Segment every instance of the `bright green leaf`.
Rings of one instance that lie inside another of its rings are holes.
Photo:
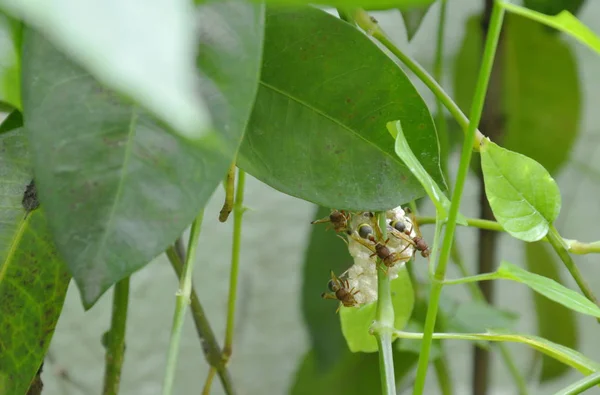
[[[535,291],[556,302],[575,311],[585,314],[600,318],[600,308],[595,304],[579,293],[568,288],[549,278],[529,272],[514,265],[507,262],[503,261],[496,272],[497,278],[507,279],[523,283]]]
[[[400,8],[401,15],[403,20],[409,42],[414,36],[417,32],[423,20],[430,8],[433,3],[433,1],[428,4],[416,7],[408,7]]]
[[[550,34],[542,25],[522,17],[508,14],[503,27],[501,78],[504,82],[501,94],[501,112],[504,117],[502,146],[535,159],[553,175],[569,158],[570,152],[578,136],[581,111],[581,99],[578,72],[574,55],[568,44],[559,36]],[[465,110],[469,109],[475,86],[477,72],[480,65],[482,49],[480,17],[473,17],[467,23],[467,31],[455,67],[455,93],[458,104]]]
[[[570,35],[596,52],[600,54],[600,38],[594,32],[581,22],[573,15],[567,11],[561,11],[558,15],[550,16],[504,1],[499,1],[504,9],[515,14],[520,15],[546,25],[557,29]]]
[[[394,152],[394,141],[386,130],[386,122],[400,119],[412,150],[426,170],[438,184],[443,185],[435,127],[425,103],[403,71],[362,33],[349,24],[320,10],[312,8],[273,8],[267,11],[265,49],[260,87],[251,120],[237,161],[241,168],[272,187],[288,194],[328,207],[352,210],[386,210],[422,196],[424,192],[419,183]]]
[[[508,233],[517,238],[526,241],[536,241],[541,239],[547,234],[549,227],[557,217],[560,211],[561,203],[560,192],[556,183],[544,167],[534,160],[518,153],[510,151],[499,146],[488,140],[484,140],[480,148],[482,169],[487,197],[495,217]]]
[[[59,258],[47,227],[44,211],[40,206],[27,214],[23,204],[24,194],[32,179],[32,170],[29,163],[30,159],[26,138],[21,128],[0,135],[0,235],[0,394],[25,394],[43,360],[59,317],[70,278],[63,263]],[[36,199],[32,196],[28,203]]]
[[[221,2],[201,6],[203,17],[199,63],[204,93],[211,97],[209,108],[218,131],[207,136],[198,144],[193,145],[171,133],[140,108],[101,86],[97,81],[58,52],[39,35],[28,29],[24,35],[24,74],[23,97],[25,122],[31,143],[41,200],[47,209],[48,219],[60,252],[65,259],[80,289],[84,306],[88,309],[111,285],[142,267],[159,254],[179,236],[205,204],[227,171],[248,119],[256,90],[260,63],[263,14],[261,6],[239,2]]]
[[[376,310],[377,302],[369,303],[358,308],[354,307],[342,307],[340,310],[340,316],[342,332],[347,342],[349,349],[353,352],[373,352],[377,351],[377,343],[375,337],[368,332],[376,316]],[[392,301],[395,315],[394,324],[394,328],[401,329],[407,324],[412,312],[414,303],[414,294],[409,275],[405,267],[398,272],[398,278],[392,280],[390,285],[392,294]]]
[[[100,81],[132,98],[166,122],[177,132],[195,141],[210,134],[211,122],[206,102],[199,93],[201,86],[194,66],[198,47],[197,16],[192,3],[186,0],[154,0],[142,6],[135,0],[105,1],[58,0],[41,1],[36,0],[0,0],[0,6],[37,29],[55,45],[79,63]]]
[[[577,13],[583,4],[585,0],[524,0],[523,4],[525,7],[535,11],[550,15],[554,15],[564,10],[566,10],[573,14]]]
[[[20,83],[21,79],[20,58],[20,53],[22,26],[21,22],[13,19],[0,12],[0,102],[17,109],[21,109],[21,100]]]
[[[537,331],[540,336],[549,340],[577,350],[578,342],[578,333],[576,317],[572,310],[545,297],[533,291],[533,297],[537,319]],[[560,275],[553,254],[550,254],[544,243],[527,243],[525,247],[526,253],[526,260],[529,271],[561,283]],[[567,366],[543,355],[542,363],[541,382],[557,378],[568,372]]]
[[[305,323],[307,327],[315,361],[320,369],[327,370],[337,363],[340,355],[348,349],[341,331],[339,319],[335,312],[338,306],[335,301],[323,300],[320,295],[327,290],[327,284],[330,279],[330,270],[339,275],[349,268],[352,263],[352,258],[348,251],[347,245],[338,237],[334,231],[323,225],[315,225],[311,227],[309,242],[305,253],[303,269],[302,298],[302,310]],[[314,220],[324,218],[330,214],[330,209],[320,207],[315,213]]]

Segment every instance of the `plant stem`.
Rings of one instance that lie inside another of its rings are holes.
[[[446,21],[447,0],[441,0],[440,5],[440,9],[436,42],[436,49],[433,74],[434,78],[440,86],[442,86],[443,70],[443,62],[444,58],[443,54],[444,44],[444,37]],[[440,143],[440,157],[443,158],[441,165],[443,173],[447,178],[448,174],[448,160],[449,142],[448,129],[444,111],[444,107],[442,101],[436,97],[437,113],[437,122],[436,122],[438,138]]]
[[[385,267],[382,261],[378,258],[378,294],[376,314],[376,324],[373,332],[376,337],[379,351],[380,376],[383,395],[396,395],[394,367],[392,348],[392,333],[394,329],[394,312],[391,295],[390,280],[382,267]],[[377,216],[381,230],[383,239],[387,239],[387,226],[385,213],[378,213]]]
[[[125,349],[125,337],[129,295],[129,286],[130,278],[128,277],[115,284],[113,294],[113,303],[112,310],[111,327],[107,335],[104,384],[103,395],[117,395],[119,392],[120,381]]]
[[[243,204],[245,185],[245,172],[240,169],[238,172],[238,181],[234,206],[234,222],[230,276],[228,304],[226,329],[225,340],[223,351],[223,356],[226,364],[232,353],[232,348],[235,325],[236,298],[237,294],[239,272],[240,250],[241,241],[242,221],[244,210]]]
[[[233,207],[234,191],[235,173],[236,167],[236,160],[234,159],[228,170],[224,184],[226,193],[224,203],[220,211],[219,216],[219,222],[226,222],[231,212]]]
[[[224,365],[220,347],[208,320],[201,303],[195,290],[192,285],[191,294],[191,305],[192,315],[205,357],[212,369],[216,370],[218,374],[226,394],[230,395],[235,394],[231,377],[227,369]],[[166,254],[178,278],[182,278],[184,266],[175,248],[172,246],[167,249]]]
[[[564,241],[554,226],[555,225],[551,225],[547,235],[548,240],[555,251],[563,262],[566,267],[584,295],[591,301],[596,304],[599,304],[596,298],[581,274],[568,252]]]
[[[203,211],[201,211],[192,224],[188,246],[188,250],[178,291],[176,295],[176,303],[171,334],[162,394],[165,395],[171,395],[175,377],[179,346],[185,315],[187,305],[190,304],[190,297],[192,289],[192,279],[193,269],[203,216]]]
[[[387,37],[385,33],[377,23],[373,21],[365,11],[361,9],[356,9],[354,15],[354,19],[359,26],[385,47],[414,73],[432,92],[444,105],[462,128],[465,133],[467,133],[469,120],[452,99],[426,70],[409,56],[396,47]],[[477,142],[472,145],[472,149],[479,150],[479,141],[485,137],[477,130],[476,132]]]
[[[424,390],[429,359],[429,355],[441,291],[443,286],[447,264],[450,256],[462,194],[469,168],[475,141],[476,130],[480,120],[487,88],[502,24],[504,13],[497,3],[495,3],[491,19],[483,57],[483,61],[478,78],[470,116],[471,121],[468,126],[468,131],[465,137],[458,171],[454,189],[438,265],[432,280],[428,309],[426,317],[423,340],[417,370],[417,374],[413,394],[421,395]]]
[[[440,389],[442,395],[452,395],[453,393],[452,384],[445,356],[442,355],[434,361],[434,366]]]
[[[215,368],[211,366],[208,373],[205,383],[202,393],[202,395],[209,395],[213,380],[216,372]]]
[[[585,377],[580,380],[557,392],[555,395],[576,395],[582,393],[588,389],[600,383],[600,372],[598,372]]]
[[[456,279],[447,279],[443,280],[443,285],[452,285],[472,283],[476,282],[483,281],[493,280],[498,278],[496,272],[486,273],[465,277],[463,277]]]

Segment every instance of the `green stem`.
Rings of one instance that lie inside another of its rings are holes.
[[[121,378],[121,373],[124,357],[126,324],[128,308],[130,278],[127,277],[115,284],[113,296],[111,327],[107,335],[105,370],[103,395],[115,395],[119,393],[119,389]]]
[[[470,115],[471,121],[468,126],[468,130],[464,142],[450,209],[439,260],[432,282],[422,344],[413,394],[418,395],[423,394],[429,361],[429,355],[441,291],[452,247],[460,203],[465,182],[468,173],[474,145],[477,127],[481,118],[486,93],[504,15],[503,9],[495,2],[490,21],[489,30],[484,51],[482,64],[478,78]]]
[[[557,392],[555,395],[576,395],[582,393],[588,389],[600,383],[600,372],[598,372],[585,377],[580,380]]]
[[[191,294],[191,307],[192,315],[196,328],[197,334],[200,340],[205,357],[211,368],[215,370],[218,374],[226,394],[231,395],[235,394],[231,377],[223,361],[220,347],[208,320],[198,296],[192,285]],[[175,247],[171,246],[167,249],[166,254],[178,278],[182,278],[184,266]]]
[[[514,380],[517,386],[518,391],[520,395],[528,395],[527,383],[518,367],[517,367],[507,346],[502,343],[498,343],[497,346],[500,352],[505,364]]]
[[[192,224],[188,246],[186,261],[183,270],[183,274],[180,278],[180,282],[179,289],[176,295],[176,303],[171,334],[162,394],[165,395],[171,395],[175,377],[178,353],[181,336],[185,315],[187,305],[190,304],[190,298],[192,287],[192,279],[193,269],[197,248],[203,216],[203,211],[201,211]]]
[[[390,280],[384,270],[384,264],[378,258],[378,294],[376,314],[376,323],[373,328],[373,333],[376,337],[379,351],[380,374],[382,390],[382,394],[387,395],[396,395],[394,367],[392,348],[392,333],[394,329],[394,312],[391,295]],[[387,226],[385,213],[378,213],[377,215],[382,234],[384,241],[387,237]]]
[[[447,363],[445,356],[441,356],[434,361],[434,367],[442,395],[452,395],[453,393],[452,383]]]
[[[569,253],[563,239],[553,225],[551,225],[547,235],[548,240],[555,251],[563,262],[566,267],[584,295],[591,301],[596,304],[599,303],[584,279]]]
[[[245,172],[240,169],[238,172],[238,181],[234,206],[234,222],[230,276],[228,304],[226,329],[225,340],[223,351],[223,355],[225,359],[225,363],[227,363],[232,353],[232,348],[235,325],[236,300],[238,284],[240,253],[242,224],[242,220],[244,211],[243,203],[245,186]]]
[[[426,70],[409,56],[396,47],[387,37],[385,33],[376,22],[373,21],[365,11],[361,9],[356,9],[354,15],[354,19],[359,26],[384,46],[412,71],[432,92],[444,105],[466,134],[467,132],[469,123],[468,119],[458,106],[431,75],[428,74]],[[472,145],[472,149],[479,150],[479,142],[485,137],[477,129],[476,133],[477,139],[477,143]]]
[[[444,65],[443,62],[444,58],[443,54],[444,44],[444,36],[446,21],[447,0],[441,0],[436,43],[436,51],[434,64],[433,77],[441,87],[442,86],[443,70]],[[440,143],[440,157],[443,158],[441,164],[444,175],[448,178],[448,173],[447,169],[448,165],[449,138],[448,133],[448,129],[446,119],[444,112],[444,106],[442,102],[439,98],[436,98],[437,112],[437,122],[436,122],[438,138]]]
[[[498,278],[497,274],[495,272],[491,273],[487,273],[458,278],[459,279],[447,279],[443,280],[443,285],[449,285],[464,284],[476,282],[481,281],[493,280]]]

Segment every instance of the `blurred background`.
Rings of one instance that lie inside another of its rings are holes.
[[[236,335],[230,368],[239,394],[290,394],[297,372],[311,346],[302,311],[304,260],[316,206],[282,194],[248,176],[245,203],[251,209],[244,215],[242,253]],[[557,226],[563,237],[587,241],[600,240],[600,231],[596,221],[600,221],[600,154],[597,149],[600,135],[600,56],[562,35],[559,40],[567,42],[575,59],[581,92],[581,112],[578,133],[569,158],[555,174],[562,193],[563,207]],[[121,392],[128,395],[160,394],[177,288],[177,280],[165,257],[161,256],[133,276],[127,332],[127,345]],[[71,284],[62,315],[52,341],[44,371],[44,393],[73,395],[98,393],[103,378],[104,354],[100,339],[110,323],[111,293],[107,293],[90,311],[84,313],[76,287]],[[222,225],[217,219],[225,194],[220,187],[207,207],[194,277],[196,289],[221,344],[224,332],[230,258],[232,221]],[[432,70],[439,7],[436,3],[430,10],[414,39],[408,43],[399,11],[373,13],[396,43],[415,57],[428,70]],[[201,392],[208,369],[190,315],[186,318],[174,393],[181,394],[196,394]],[[452,0],[448,6],[445,48],[444,88],[453,93],[456,58],[466,33],[466,23],[469,18],[482,12],[483,0]],[[496,305],[520,315],[514,329],[523,333],[536,334],[536,317],[531,293],[525,286],[511,282],[496,283]],[[455,341],[445,343],[456,394],[471,394],[471,343]],[[600,360],[600,344],[597,340],[598,324],[590,317],[576,316],[578,326],[579,350],[592,359]],[[496,355],[492,359],[490,395],[516,394],[512,379]],[[477,230],[460,228],[456,235],[463,256],[471,272],[476,272]],[[497,257],[525,267],[524,244],[499,234]],[[597,255],[575,256],[576,262],[594,291],[600,294],[600,260]],[[470,217],[479,217],[479,190],[476,175],[471,175],[466,187],[461,212]],[[587,0],[577,16],[596,33],[600,33],[600,2]],[[580,378],[579,372],[571,371],[561,377],[532,389],[531,394],[549,394]],[[534,352],[522,345],[509,345],[520,370],[525,374],[530,370]],[[426,394],[437,394],[438,390],[433,371],[429,373]],[[462,287],[451,287],[447,293],[460,300],[469,298]],[[320,292],[304,296],[315,303],[331,304],[333,313],[335,303],[320,300]],[[434,99],[419,82],[414,80],[434,111]],[[328,279],[329,267],[325,266],[320,274],[324,291]],[[558,266],[566,285],[576,289],[565,270]],[[455,152],[450,161],[451,175],[459,160]],[[431,228],[422,226],[423,236],[432,241]],[[223,393],[216,378],[212,393]],[[433,214],[432,208],[425,203],[422,214]],[[458,277],[452,265],[448,276]],[[553,139],[540,144],[560,144]],[[600,390],[592,389],[589,394],[600,394]],[[564,130],[564,134],[573,134],[574,130]]]

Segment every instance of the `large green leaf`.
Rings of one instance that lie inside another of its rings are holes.
[[[351,352],[375,352],[378,348],[375,336],[371,335],[369,330],[376,317],[377,302],[373,302],[362,306],[358,308],[352,307],[341,307],[340,312],[340,317],[342,332]],[[414,304],[414,293],[407,269],[404,267],[398,271],[398,277],[390,282],[390,286],[393,306],[395,315],[394,320],[394,328],[399,329],[404,328],[410,319]]]
[[[580,106],[580,93],[577,67],[573,54],[568,44],[558,36],[551,34],[539,23],[515,15],[507,15],[503,29],[504,34],[501,70],[504,83],[502,91],[501,110],[505,118],[502,146],[530,157],[541,163],[551,174],[555,173],[568,159],[579,130]],[[469,109],[475,86],[477,71],[480,64],[482,49],[480,17],[469,18],[464,41],[456,61],[454,84],[457,102],[465,110]]]
[[[320,368],[313,349],[303,357],[290,392],[291,395],[353,395],[376,394],[381,393],[381,387],[378,358],[378,354],[351,353],[347,351],[338,357],[335,366],[329,370],[324,370]],[[394,366],[396,381],[400,382],[412,369],[417,361],[418,355],[412,352],[402,352],[394,350]]]
[[[572,14],[576,14],[579,10],[585,1],[586,0],[524,0],[524,6],[535,11],[550,15],[554,15],[564,10],[571,12]]]
[[[536,292],[532,292],[537,319],[537,331],[540,336],[549,340],[570,348],[577,349],[578,343],[578,334],[576,318],[574,312],[570,309],[543,296]],[[526,253],[526,260],[529,271],[561,283],[560,275],[553,254],[550,254],[543,243],[527,243],[525,247]],[[541,381],[546,381],[559,377],[568,372],[568,367],[544,355],[542,360]]]
[[[21,128],[0,135],[0,395],[24,394],[35,376],[43,360],[62,308],[70,277],[63,262],[59,259],[46,223],[46,217],[42,208],[37,206],[35,195],[28,186],[32,180],[32,172],[26,138]],[[30,192],[24,202],[25,191]],[[34,211],[26,210],[26,206]]]
[[[320,10],[308,8],[273,8],[267,11],[264,61],[260,86],[250,124],[240,150],[239,165],[252,175],[282,192],[328,207],[353,210],[385,210],[424,195],[423,188],[394,152],[394,141],[386,130],[386,122],[400,119],[412,150],[435,181],[444,186],[439,166],[439,153],[434,125],[426,105],[402,70],[364,35],[350,25]]]
[[[339,304],[324,300],[319,296],[327,290],[327,283],[330,278],[330,271],[332,270],[339,275],[350,267],[353,262],[346,245],[338,238],[333,230],[329,230],[323,225],[313,225],[311,229],[310,239],[305,255],[303,274],[302,297],[302,309],[305,322],[307,326],[312,346],[313,359],[320,369],[326,370],[333,366],[347,349],[346,343],[342,334],[338,317],[335,312]],[[330,214],[330,209],[320,208],[316,211],[314,220],[323,218]]]
[[[21,109],[20,74],[20,52],[22,25],[20,21],[15,20],[0,12],[0,102],[8,105],[14,108]]]
[[[194,59],[197,49],[197,28],[193,4],[186,0],[154,0],[143,6],[135,0],[106,1],[52,0],[40,2],[36,0],[0,0],[0,6],[8,12],[23,19],[31,26],[37,29],[54,44],[83,66],[100,81],[132,98],[167,122],[173,129],[188,138],[197,140],[211,132],[211,122],[205,101],[199,93],[200,86],[194,64]]]
[[[104,88],[92,77],[72,63],[39,35],[30,30],[25,31],[23,52],[24,66],[23,96],[25,123],[30,138],[41,199],[47,210],[48,218],[60,252],[65,259],[80,289],[84,306],[88,309],[108,287],[148,263],[178,237],[204,205],[226,172],[247,122],[256,91],[261,53],[263,14],[262,6],[236,1],[228,1],[201,5],[201,39],[199,66],[202,76],[202,91],[210,98],[209,107],[219,132],[205,136],[199,144],[193,145],[173,134],[138,107]]]
[[[560,192],[556,183],[544,167],[534,160],[518,153],[503,148],[488,140],[484,140],[480,148],[482,169],[483,173],[486,195],[495,217],[508,233],[515,237],[525,241],[536,241],[541,239],[547,234],[549,227],[557,217],[560,211],[561,203]]]

